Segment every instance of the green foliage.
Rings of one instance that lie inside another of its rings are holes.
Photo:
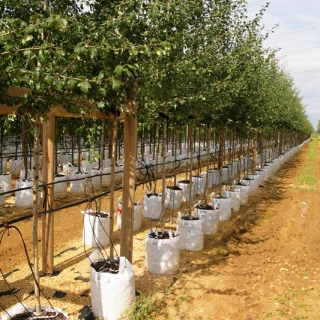
[[[96,107],[107,113],[121,111],[138,116],[141,123],[153,126],[159,119],[159,112],[163,112],[178,125],[187,125],[191,116],[197,125],[211,123],[216,130],[236,126],[238,130],[253,132],[268,129],[277,130],[284,129],[298,132],[311,133],[313,129],[306,115],[304,106],[291,78],[280,66],[274,55],[274,50],[264,48],[263,43],[270,33],[263,30],[261,20],[268,5],[263,6],[254,19],[249,21],[246,15],[246,1],[240,0],[207,2],[203,0],[175,0],[168,2],[153,0],[104,1],[98,0],[91,3],[66,0],[45,4],[34,0],[18,1],[4,0],[0,8],[0,102],[10,106],[19,104],[21,114],[26,106],[31,109],[30,113],[43,115],[59,104],[75,114],[88,114]],[[29,88],[29,93],[19,97],[9,95],[6,89],[10,86]],[[138,101],[138,110],[133,110],[129,105],[132,100]],[[83,11],[84,3],[89,7],[90,11]]]
[[[129,313],[127,319],[130,320],[146,320],[144,319],[152,320],[156,319],[157,314],[159,314],[159,312],[163,307],[163,302],[160,298],[156,298],[154,294],[150,294],[148,295],[142,295],[138,297],[136,303],[135,302],[129,311]]]

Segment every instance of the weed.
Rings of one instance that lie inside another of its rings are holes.
[[[282,316],[286,315],[286,313],[283,309],[279,308],[276,309],[276,310],[278,313],[278,315]]]
[[[268,318],[273,317],[273,313],[271,312],[267,312],[263,319],[264,320]]]
[[[129,311],[127,319],[130,320],[144,320],[146,319],[151,320],[156,320],[155,315],[160,313],[158,312],[163,309],[164,305],[164,303],[162,299],[156,297],[155,294],[151,294],[147,295],[146,294],[142,294],[132,306]]]
[[[316,189],[317,180],[315,176],[315,166],[314,162],[316,158],[316,148],[317,140],[313,139],[310,145],[309,151],[308,151],[305,165],[297,179],[297,189],[303,189],[311,191],[315,191],[317,188]]]

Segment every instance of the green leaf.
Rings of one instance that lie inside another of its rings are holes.
[[[131,71],[127,69],[124,69],[124,70],[126,73],[128,77],[133,78],[133,75]]]
[[[37,29],[34,25],[29,25],[25,30],[25,32],[26,34],[30,34],[34,33]]]
[[[99,90],[99,92],[102,96],[106,96],[106,92],[105,88],[99,88],[98,92]]]
[[[121,80],[115,79],[113,77],[112,82],[112,89],[115,91],[119,91],[123,82],[119,81]]]
[[[25,34],[21,41],[23,44],[24,44],[32,40],[33,38],[33,36],[29,34]]]
[[[90,54],[90,58],[93,59],[97,57],[97,53],[98,53],[97,49],[92,49]]]
[[[75,86],[75,84],[76,84],[74,80],[70,79],[72,80],[68,80],[67,83],[67,89],[69,90],[73,90]]]
[[[62,28],[65,28],[66,27],[68,23],[66,19],[60,18],[58,18],[57,21]]]
[[[58,50],[57,53],[57,55],[61,57],[61,56],[65,56],[66,54],[64,50]]]
[[[34,68],[33,72],[32,72],[35,78],[38,79],[39,79],[39,78],[41,74],[41,68],[39,67],[35,67],[37,68]]]
[[[101,71],[98,76],[97,79],[98,80],[100,80],[104,78],[104,74],[103,71]]]
[[[63,85],[62,81],[59,81],[57,84],[56,89],[60,92],[64,91],[63,90]]]
[[[80,82],[78,85],[78,86],[83,93],[88,93],[88,92],[92,87],[90,83],[88,82]]]
[[[98,108],[100,109],[104,109],[105,106],[105,102],[101,101],[98,103]]]
[[[34,53],[32,51],[28,49],[29,50],[26,50],[22,53],[26,56],[28,56]]]
[[[50,75],[46,75],[46,77],[44,79],[45,83],[49,85],[51,85],[53,81],[53,79]]]
[[[121,76],[121,75],[123,71],[123,67],[121,65],[117,65],[115,69],[114,68],[114,73],[119,76]]]

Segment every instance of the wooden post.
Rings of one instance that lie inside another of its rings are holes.
[[[43,182],[46,183],[53,182],[54,178],[54,150],[55,128],[55,117],[51,115],[43,124]],[[42,270],[44,273],[53,274],[54,270],[54,263],[53,259],[54,251],[54,217],[53,213],[47,213],[43,215],[42,230]],[[46,185],[46,196],[43,198],[46,200],[44,204],[44,209],[48,210],[52,208],[54,193],[54,185]]]
[[[121,230],[120,249],[120,255],[126,257],[132,264],[133,244],[133,218],[134,208],[135,180],[136,163],[137,153],[137,119],[134,115],[134,117],[129,117],[124,120],[124,157],[123,180],[122,212]]]

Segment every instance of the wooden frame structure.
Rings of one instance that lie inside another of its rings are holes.
[[[137,152],[137,117],[129,118],[122,114],[118,119],[124,121],[124,157],[123,180],[122,217],[121,240],[121,256],[125,256],[132,263],[133,241],[133,222],[134,206],[135,184],[135,176]],[[54,181],[54,159],[55,129],[55,121],[56,117],[78,118],[85,117],[93,117],[109,119],[114,117],[95,109],[89,115],[83,116],[74,115],[66,110],[61,106],[57,106],[50,111],[42,125],[43,131],[42,139],[43,159],[43,183],[49,183]],[[43,215],[42,236],[42,272],[48,274],[53,274],[54,270],[54,213],[47,213]],[[17,114],[18,106],[8,106],[4,104],[0,104],[0,115]],[[32,91],[26,88],[10,87],[7,92],[12,96],[21,96]],[[47,185],[47,195],[48,199],[45,210],[49,210],[54,198],[54,185]]]

